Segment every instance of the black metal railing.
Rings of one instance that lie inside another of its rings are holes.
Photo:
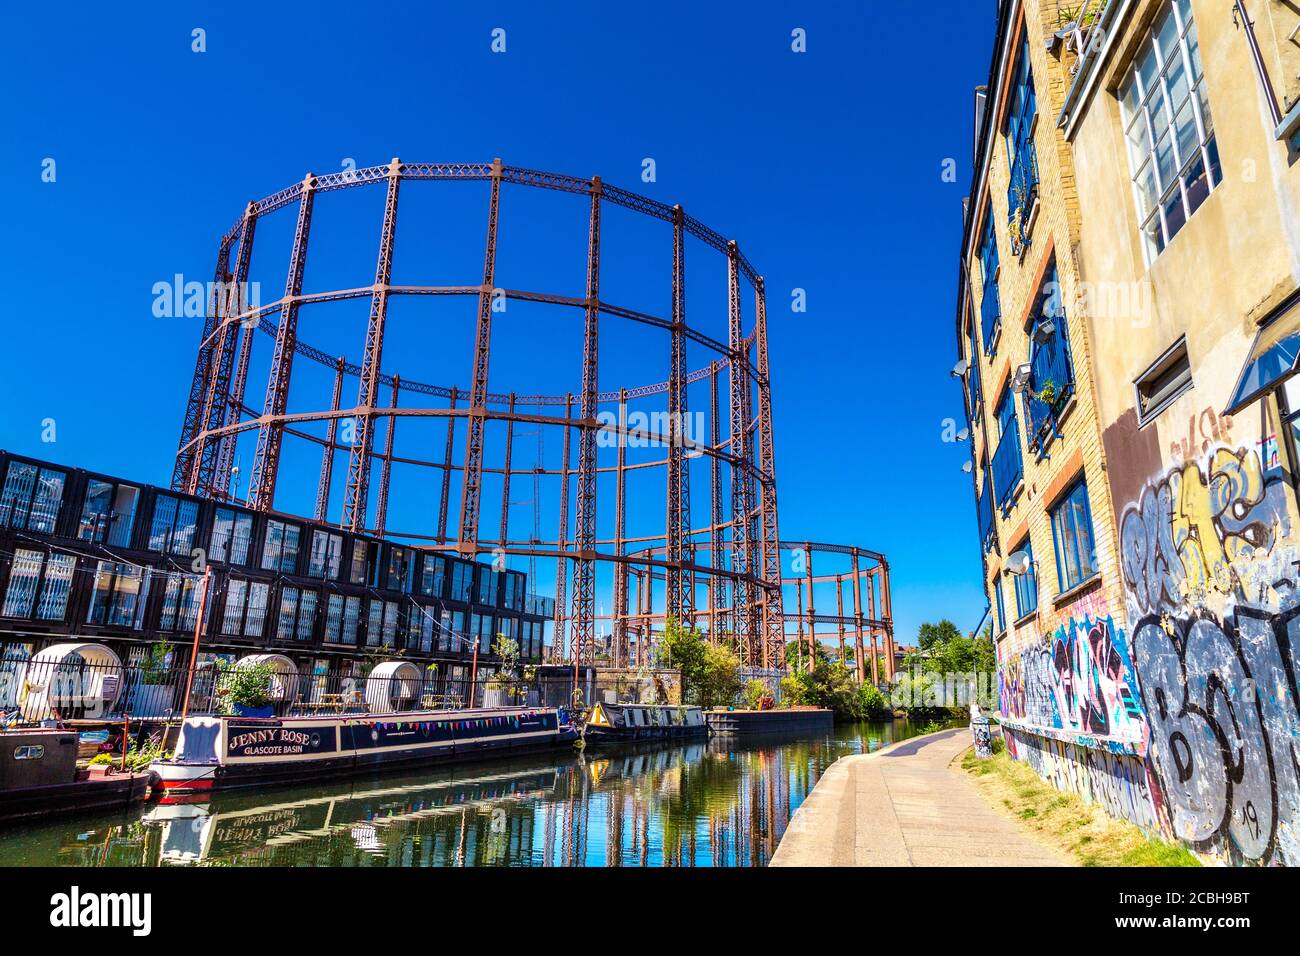
[[[50,721],[165,720],[179,718],[183,712],[195,716],[221,714],[261,717],[318,716],[505,707],[575,708],[599,701],[679,703],[681,686],[678,671],[594,671],[584,668],[577,696],[572,672],[541,674],[525,666],[513,679],[486,668],[475,673],[467,665],[428,667],[412,662],[390,662],[362,674],[296,672],[269,663],[263,671],[201,663],[192,675],[184,668],[27,661],[0,662],[0,725],[36,725]]]

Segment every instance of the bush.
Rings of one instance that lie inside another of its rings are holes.
[[[659,654],[664,663],[680,670],[684,702],[704,707],[729,706],[733,704],[742,690],[739,659],[729,647],[709,643],[696,628],[682,626],[670,617],[660,643]]]
[[[868,683],[858,683],[852,670],[839,662],[829,663],[819,658],[811,673],[805,670],[794,673],[782,680],[782,691],[787,702],[796,705],[823,707],[832,710],[837,721],[857,721],[886,718],[892,714],[888,701],[878,688]]]
[[[235,705],[249,708],[265,707],[270,701],[270,691],[275,672],[271,664],[261,663],[239,666],[225,662],[220,665],[220,680],[218,692],[222,699],[223,713],[233,714]]]

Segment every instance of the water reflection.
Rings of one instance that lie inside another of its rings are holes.
[[[154,805],[127,816],[89,818],[0,832],[0,865],[145,866],[176,865],[239,866],[763,866],[770,859],[792,815],[830,764],[845,754],[864,752],[915,733],[905,720],[837,728],[834,734],[810,740],[712,741],[634,750],[625,748],[470,765],[411,777],[383,777],[322,788],[221,795],[200,802]]]

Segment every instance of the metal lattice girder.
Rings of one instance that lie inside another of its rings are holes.
[[[242,330],[234,317],[240,312],[241,292],[246,284],[257,219],[250,203],[238,235],[239,243],[234,274],[224,274],[216,297],[225,304],[219,308],[216,345],[200,423],[195,458],[186,490],[193,494],[210,494],[215,490],[224,495],[219,459],[226,442],[213,440],[207,433],[230,422],[232,413],[231,375],[237,348],[248,348],[252,329]]]
[[[439,506],[437,532],[437,541],[444,544],[447,540],[447,528],[456,418],[450,416],[447,421],[442,479]],[[452,386],[449,396],[449,409],[454,411],[458,398],[458,389]]]
[[[487,403],[491,331],[491,322],[497,240],[499,199],[502,167],[497,158],[492,164],[483,283],[479,293],[479,307],[476,329],[463,475],[458,548],[463,555],[470,556],[475,553],[478,534],[485,424],[483,413]]]
[[[286,410],[296,338],[297,320],[299,309],[297,298],[301,294],[314,200],[313,176],[309,172],[302,183],[298,217],[292,246],[284,299],[285,304],[279,324],[268,376],[262,415],[282,416]],[[254,509],[266,511],[273,509],[283,429],[277,422],[260,426],[249,484],[248,505]]]
[[[784,660],[784,616],[782,595],[774,446],[772,431],[772,411],[764,281],[760,276],[755,290],[756,304],[755,333],[757,360],[760,378],[758,383],[759,447],[759,496],[762,549],[761,577],[767,582],[763,618],[764,644],[768,661],[763,667]]]
[[[233,238],[221,243],[215,272],[213,291],[203,325],[199,351],[197,355],[176,458],[171,486],[175,490],[186,490],[195,469],[195,450],[190,446],[203,427],[208,384],[212,377],[216,343],[212,341],[226,311],[222,290],[229,277],[229,259]]]
[[[381,373],[381,364],[395,233],[401,164],[395,157],[390,164],[380,244],[362,364],[353,438],[349,460],[341,525],[353,531],[364,530],[368,507],[368,492],[375,416]]]
[[[672,320],[668,398],[667,519],[666,540],[669,565],[667,580],[667,607],[669,615],[689,625],[694,623],[694,586],[684,584],[681,566],[689,549],[691,518],[688,459],[686,455],[684,428],[687,411],[687,368],[685,334],[684,215],[681,206],[675,206],[673,221]]]
[[[379,492],[377,497],[375,525],[377,534],[382,536],[386,530],[386,522],[397,416],[389,415],[387,421]],[[394,375],[389,408],[397,409],[398,405],[401,385],[400,376]]]
[[[514,430],[515,421],[512,419],[507,422],[504,464],[502,471],[502,498],[500,522],[499,545],[504,548],[508,542],[510,496],[513,454]],[[515,409],[515,397],[512,393],[508,407],[508,412],[513,414]]]
[[[338,418],[330,418],[327,428],[327,435],[323,452],[314,513],[315,520],[322,522],[327,521],[328,509],[332,480],[334,457],[336,446]],[[331,411],[338,411],[340,407],[344,374],[344,358],[338,357],[331,402]]]
[[[576,500],[575,545],[576,554],[573,566],[572,626],[575,661],[588,662],[594,657],[595,633],[595,574],[594,561],[596,530],[597,477],[597,389],[599,342],[599,307],[601,192],[601,180],[597,177],[590,182],[591,190],[587,278],[587,306],[584,330],[582,388],[580,399],[578,482]]]
[[[862,683],[865,679],[864,651],[863,636],[863,619],[861,577],[859,552],[854,548],[852,555],[854,598],[853,608],[854,612],[855,648],[857,671],[857,679]],[[879,679],[876,659],[873,651],[871,666],[871,678],[873,684],[879,683]]]
[[[724,567],[726,559],[723,546],[723,502],[720,458],[713,456],[710,462],[711,507],[710,511],[711,533],[711,555],[710,562],[714,568]],[[712,638],[716,639],[721,632],[727,630],[729,625],[727,584],[725,578],[715,578],[712,583],[710,600],[712,609],[710,625]],[[721,446],[719,378],[721,366],[714,362],[710,379],[710,446],[715,449]]]
[[[629,566],[621,563],[615,568],[613,627],[616,666],[621,666],[625,663],[627,643],[628,585]],[[617,447],[615,533],[614,548],[617,556],[624,556],[626,546],[626,439],[620,435]],[[626,406],[626,389],[621,389],[619,403],[620,415]]]
[[[733,351],[730,369],[730,450],[743,461],[748,459],[750,398],[744,353],[745,347],[741,321],[739,256],[733,241],[728,246],[728,289],[729,343]],[[749,575],[749,535],[752,504],[745,466],[732,466],[731,471],[732,510],[731,537],[732,571],[744,575]],[[743,661],[748,665],[753,665],[758,657],[754,653],[751,609],[751,587],[743,576],[734,581],[735,601],[733,619],[737,646]]]
[[[563,555],[567,554],[570,469],[571,428],[566,425],[563,432],[560,500],[558,515],[558,551]],[[556,559],[556,574],[552,653],[555,660],[560,660],[563,641],[566,598],[566,559],[562,556]],[[566,420],[572,417],[572,396],[568,395],[565,406]]]

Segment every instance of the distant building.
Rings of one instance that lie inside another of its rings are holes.
[[[975,505],[998,659],[1001,712],[1010,750],[1060,785],[1079,790],[1111,811],[1231,862],[1300,862],[1300,795],[1289,754],[1298,725],[1295,647],[1300,518],[1296,499],[1300,313],[1300,10],[1271,0],[1003,0],[990,76],[976,96],[977,143],[958,277],[957,353],[971,431]]]
[[[436,686],[464,695],[477,653],[485,675],[497,659],[493,642],[499,634],[517,641],[522,661],[539,663],[552,642],[554,599],[530,594],[526,574],[279,513],[256,512],[229,501],[207,499],[0,451],[0,663],[0,708],[14,705],[14,687],[4,685],[4,675],[21,674],[21,663],[50,644],[94,642],[108,648],[135,673],[160,643],[173,648],[172,667],[185,668],[198,619],[203,566],[213,571],[201,629],[200,657],[236,659],[254,653],[284,655],[322,688],[365,673],[376,661],[397,656],[418,664],[436,679]]]

